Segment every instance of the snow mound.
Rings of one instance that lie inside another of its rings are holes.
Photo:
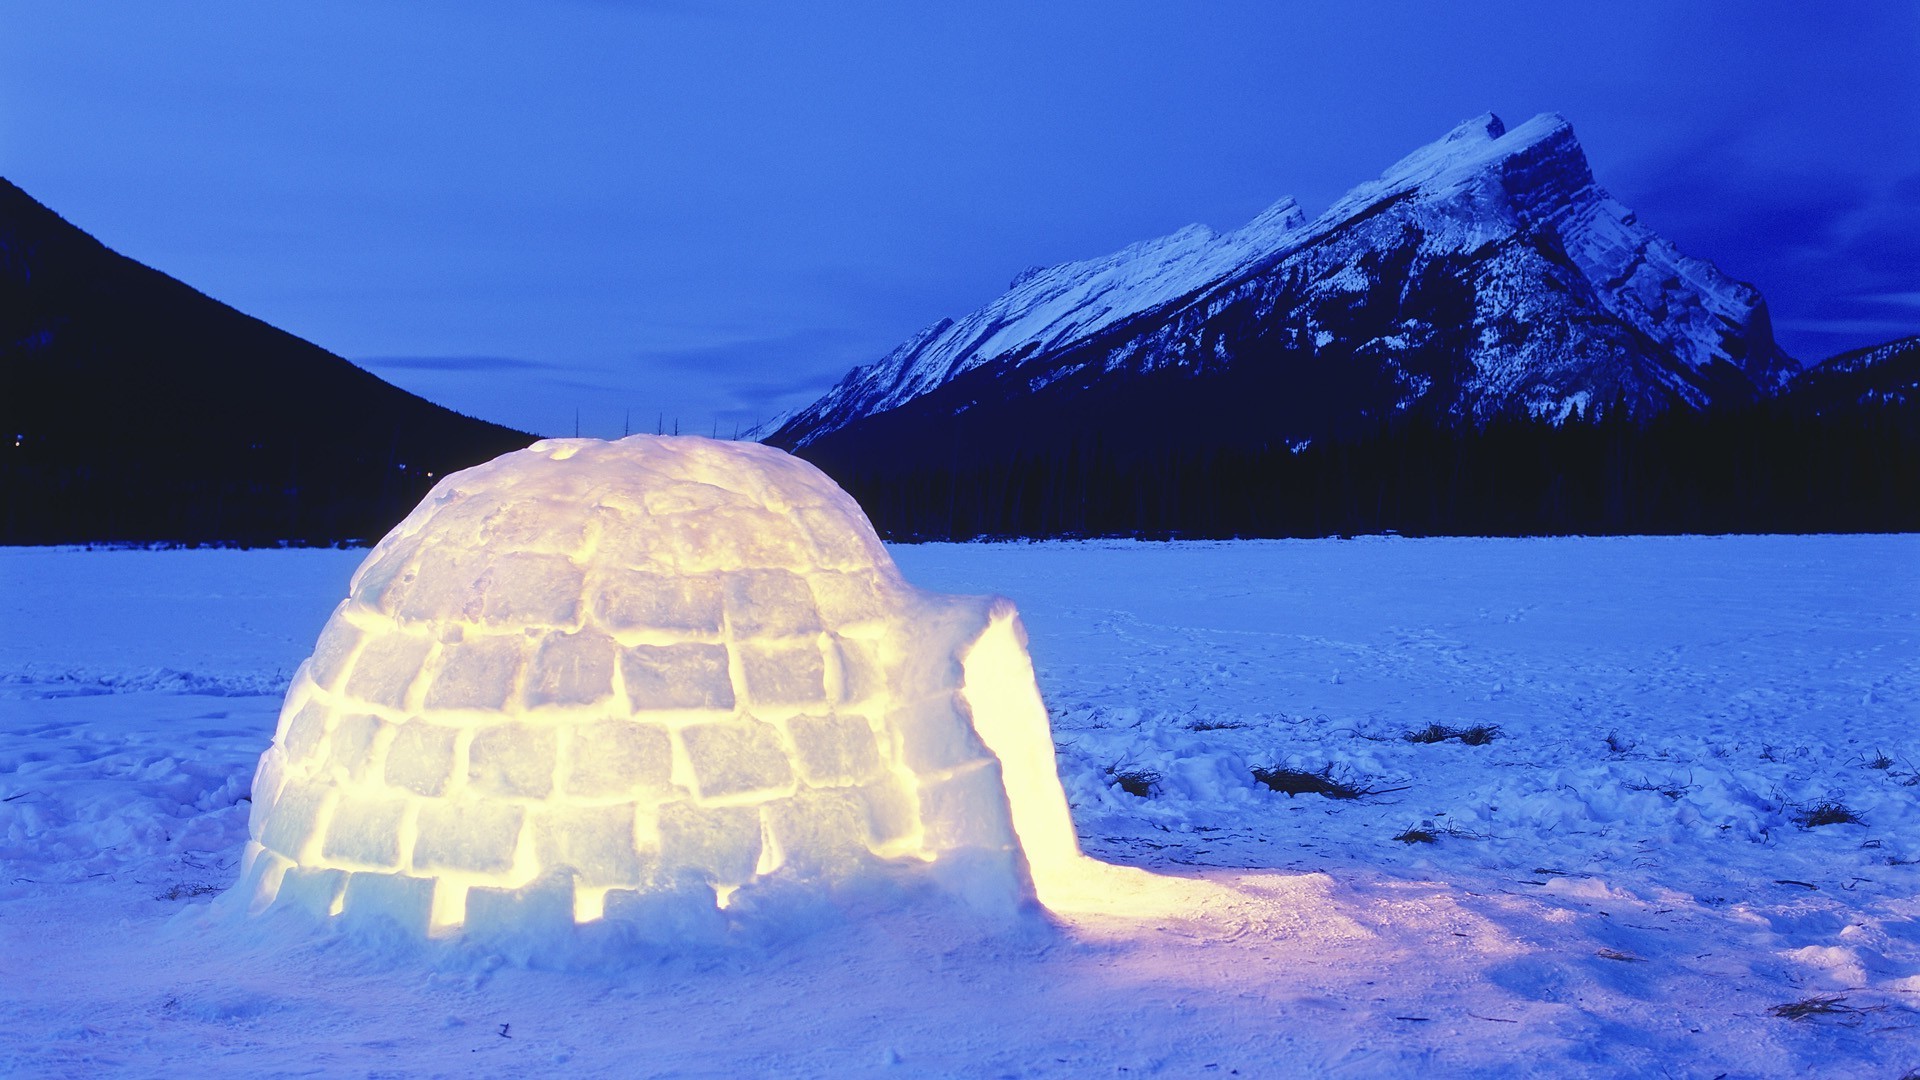
[[[858,882],[918,875],[989,911],[1023,911],[1037,900],[1027,857],[1079,858],[1023,633],[1010,601],[929,594],[906,584],[854,501],[815,468],[770,447],[686,437],[635,436],[615,442],[552,439],[448,477],[367,556],[288,691],[272,745],[260,758],[240,893],[252,913],[295,908],[323,918],[397,923],[411,937],[513,940],[531,954],[572,947],[589,926],[623,925],[645,940],[669,941],[721,932],[746,912],[791,910],[763,897],[848,891]]]

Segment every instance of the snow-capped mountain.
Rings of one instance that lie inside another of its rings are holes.
[[[855,369],[819,401],[772,424],[768,442],[798,448],[886,413],[929,421],[969,413],[973,431],[992,424],[1003,406],[1030,415],[1022,400],[1044,396],[1072,410],[1067,397],[1094,390],[1111,401],[1129,396],[1128,383],[1184,399],[1172,422],[1238,422],[1257,412],[1258,441],[1309,439],[1358,420],[1402,413],[1471,420],[1518,412],[1549,418],[1616,407],[1638,414],[1769,394],[1798,368],[1774,343],[1764,302],[1755,289],[1674,248],[1596,184],[1568,121],[1548,113],[1510,130],[1491,113],[1465,123],[1350,192],[1311,222],[1286,198],[1241,229],[1220,236],[1199,225],[1098,258],[1024,272],[1001,298],[959,319],[942,319],[873,364]],[[1260,410],[1238,398],[1255,391],[1269,398]]]
[[[1062,349],[1139,314],[1161,308],[1190,295],[1198,284],[1218,281],[1285,249],[1307,220],[1291,197],[1280,200],[1244,227],[1221,237],[1203,225],[1190,225],[1170,235],[1137,243],[1105,257],[1025,270],[1011,281],[1008,292],[992,303],[957,320],[943,319],[906,341],[878,363],[853,372],[820,401],[793,417],[795,423],[842,416],[840,423],[824,422],[822,431],[842,425],[846,419],[894,408],[990,361],[1006,358],[1027,359]]]

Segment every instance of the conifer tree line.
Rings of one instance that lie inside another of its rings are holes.
[[[1758,532],[1871,532],[1920,530],[1920,407],[1909,403],[1855,405],[1814,415],[1786,400],[1696,412],[1674,408],[1647,420],[1626,419],[1623,412],[1559,423],[1510,416],[1475,426],[1412,419],[1309,444],[1183,443],[1175,438],[1084,437],[995,459],[971,455],[946,462],[873,454],[809,455],[857,499],[884,538],[901,541],[1108,536],[1159,538],[1312,537],[1393,532],[1408,535],[1593,535]]]
[[[144,543],[237,545],[242,546],[372,544],[409,512],[447,471],[476,464],[529,440],[507,436],[476,447],[470,439],[446,438],[451,450],[423,449],[437,432],[430,429],[404,438],[396,432],[351,431],[341,442],[357,437],[365,452],[350,456],[325,453],[298,439],[238,448],[151,441],[138,452],[105,463],[72,461],[55,452],[22,453],[0,464],[0,544]],[[402,445],[423,452],[410,462]]]
[[[932,425],[917,417],[880,433],[799,449],[856,497],[884,539],[899,541],[1105,536],[1158,538],[1312,537],[1396,532],[1407,535],[1518,535],[1920,531],[1920,397],[1902,393],[1855,400],[1849,387],[1845,404],[1827,396],[1816,409],[1794,395],[1698,412],[1676,408],[1641,420],[1616,407],[1558,424],[1515,415],[1472,425],[1416,416],[1346,427],[1339,435],[1306,441],[1260,441],[1243,428],[1197,422],[1190,412],[1176,425],[1113,424],[1104,409],[1049,427],[1023,421],[1015,433]],[[296,436],[233,448],[230,440],[142,438],[140,451],[110,458],[110,466],[74,461],[55,447],[13,447],[0,473],[0,543],[150,542],[260,545],[371,543],[396,524],[442,475],[524,444],[530,437],[500,430],[487,446],[437,415],[402,425],[363,423],[331,434],[360,452],[318,451]],[[916,443],[898,438],[907,429],[925,435]]]

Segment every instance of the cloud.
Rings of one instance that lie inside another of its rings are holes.
[[[365,368],[430,372],[473,373],[507,371],[557,370],[554,365],[524,358],[491,356],[387,356],[354,358],[354,363]]]
[[[814,328],[785,334],[722,340],[679,348],[659,348],[643,350],[636,356],[642,363],[710,374],[716,368],[741,372],[763,373],[769,369],[769,362],[788,365],[835,367],[841,363],[849,349],[856,347],[853,334],[841,328]]]
[[[1865,301],[1881,304],[1920,309],[1920,291],[1913,292],[1900,292],[1864,295],[1860,299]]]
[[[821,395],[854,366],[873,361],[884,353],[886,346],[876,346],[865,335],[841,328],[815,328],[787,334],[736,339],[675,348],[645,350],[634,357],[641,369],[656,373],[661,382],[676,383],[693,379],[711,388],[720,418],[746,422],[765,418],[807,403]]]
[[[1880,319],[1836,318],[1832,319],[1797,319],[1779,320],[1774,323],[1776,330],[1862,339],[1875,343],[1920,333],[1920,318],[1904,321]]]

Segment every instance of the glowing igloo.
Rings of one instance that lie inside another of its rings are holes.
[[[688,903],[713,913],[759,882],[836,887],[863,874],[926,871],[981,903],[1017,908],[1035,899],[1028,857],[1052,865],[1079,857],[1023,635],[1009,601],[930,595],[906,584],[855,503],[814,467],[768,447],[695,438],[637,436],[615,442],[552,439],[446,478],[364,561],[289,690],[273,743],[259,762],[241,890],[253,912],[290,904],[323,916],[379,915],[436,938],[531,923],[684,920]]]

